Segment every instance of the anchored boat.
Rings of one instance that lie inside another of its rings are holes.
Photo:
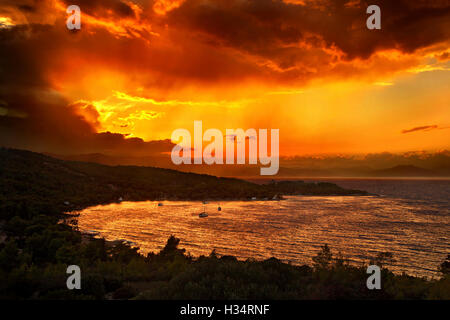
[[[208,214],[206,213],[205,206],[203,212],[199,214],[199,217],[202,218],[208,217]]]

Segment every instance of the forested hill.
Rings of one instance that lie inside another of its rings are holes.
[[[325,183],[280,182],[275,184],[259,185],[242,180],[189,173],[185,173],[173,170],[149,167],[127,166],[110,166],[93,163],[60,160],[38,153],[14,149],[0,148],[0,189],[1,215],[16,211],[18,205],[28,208],[37,206],[48,211],[61,212],[84,206],[111,202],[119,199],[135,201],[144,200],[175,199],[192,200],[215,199],[249,199],[253,197],[272,199],[275,195],[288,194],[355,194],[360,192],[343,189],[333,184]]]

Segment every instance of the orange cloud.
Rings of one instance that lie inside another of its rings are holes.
[[[156,0],[153,6],[153,10],[159,15],[163,15],[170,11],[179,7],[185,0]]]
[[[366,15],[363,1],[305,1],[239,0],[219,1],[187,0],[183,1],[125,0],[78,0],[82,13],[82,30],[70,33],[65,27],[67,0],[3,0],[0,7],[0,106],[1,141],[24,146],[35,145],[90,150],[99,146],[98,134],[109,131],[108,140],[122,146],[128,144],[131,136],[147,140],[168,138],[173,129],[191,126],[193,120],[204,119],[205,126],[220,128],[281,128],[281,149],[289,155],[308,152],[378,152],[387,146],[394,151],[420,148],[435,149],[448,147],[448,138],[443,131],[430,129],[430,134],[410,136],[397,134],[413,122],[438,123],[449,116],[448,102],[450,27],[450,5],[444,1],[378,1],[383,11],[383,28],[378,32],[369,31],[365,26]],[[27,115],[12,119],[7,114]]]

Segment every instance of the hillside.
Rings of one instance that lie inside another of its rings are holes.
[[[25,205],[45,209],[50,212],[60,212],[90,205],[113,202],[119,199],[134,201],[169,199],[175,200],[236,199],[266,198],[271,199],[276,195],[287,194],[340,194],[344,195],[365,193],[353,190],[346,190],[333,184],[321,183],[317,184],[300,182],[290,183],[288,188],[282,183],[275,183],[264,185],[260,185],[245,181],[231,178],[219,178],[213,176],[181,172],[168,169],[132,166],[110,166],[93,163],[60,160],[41,154],[20,150],[0,148],[0,199],[1,203],[0,210],[1,215],[7,215],[16,210],[18,206]]]

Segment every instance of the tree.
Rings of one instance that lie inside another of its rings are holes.
[[[168,240],[164,248],[161,250],[160,255],[164,257],[169,256],[174,256],[178,254],[176,253],[183,255],[185,251],[185,249],[178,249],[178,244],[179,246],[180,239],[172,235]]]
[[[317,257],[313,257],[314,267],[317,269],[328,269],[332,266],[331,265],[333,259],[331,251],[327,244],[321,247],[323,249],[315,256]]]
[[[443,262],[440,266],[439,271],[446,275],[450,274],[450,253],[447,257],[446,261]]]

